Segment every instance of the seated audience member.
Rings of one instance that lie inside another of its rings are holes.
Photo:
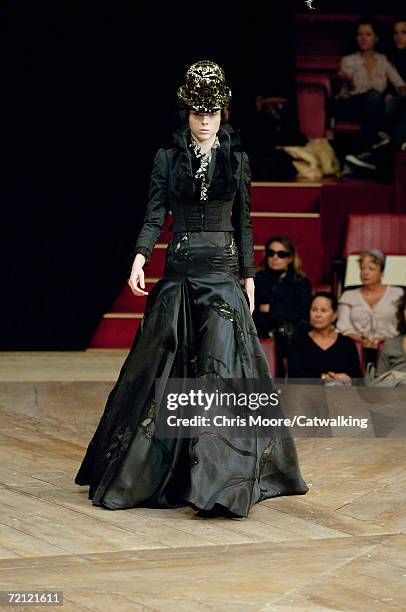
[[[277,343],[277,349],[280,356],[286,356],[288,343],[294,332],[303,327],[308,328],[308,313],[311,297],[311,286],[302,269],[302,264],[294,244],[289,238],[283,235],[270,237],[265,246],[265,256],[255,278],[255,307],[253,318],[257,328],[259,337],[263,338],[274,337]]]
[[[318,292],[312,298],[310,310],[310,317],[311,331],[296,335],[289,346],[288,359],[288,378],[319,378],[339,382],[345,384],[350,384],[353,378],[358,378],[362,376],[357,349],[353,340],[339,333],[335,329],[334,324],[337,318],[337,300],[334,295],[328,292]]]
[[[378,173],[383,179],[393,180],[393,170],[395,163],[396,157],[399,151],[406,148],[406,96],[400,95],[394,90],[385,97],[385,117],[384,130],[388,136],[385,140],[358,156],[358,165]],[[388,57],[399,73],[402,78],[406,81],[406,17],[397,19],[393,25],[393,42],[394,48]],[[400,93],[402,94],[405,88],[400,88]]]
[[[375,48],[379,40],[376,23],[371,19],[365,18],[359,21],[356,28],[357,52],[342,58],[339,74],[343,82],[343,86],[333,102],[333,114],[338,119],[350,120],[359,122],[362,126],[358,153],[367,152],[380,140],[379,131],[383,129],[384,123],[385,100],[384,95],[390,82],[400,95],[406,95],[406,84],[394,66],[390,63],[385,55],[377,52]],[[351,155],[346,157],[347,161],[362,166],[362,158]]]
[[[387,98],[386,104],[387,124],[387,130],[390,135],[390,140],[389,144],[397,151],[401,150],[402,146],[406,143],[406,95],[392,95]],[[393,25],[393,41],[394,49],[389,57],[403,79],[406,80],[406,17],[397,19]]]
[[[404,293],[397,302],[397,311],[396,315],[397,321],[397,329],[399,334],[393,338],[386,340],[382,348],[376,372],[376,376],[379,376],[391,370],[406,372],[406,293]]]
[[[390,55],[390,59],[403,79],[406,80],[406,15],[396,19],[393,24],[393,37],[394,49]]]
[[[382,279],[385,266],[385,256],[379,249],[372,249],[362,253],[359,259],[361,287],[344,291],[339,300],[337,330],[341,333],[361,341],[364,348],[367,361],[374,361],[376,356],[376,350],[379,343],[397,334],[396,319],[396,302],[404,291],[400,288],[383,284]]]

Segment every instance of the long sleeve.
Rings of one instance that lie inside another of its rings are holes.
[[[269,332],[271,328],[270,321],[270,317],[269,313],[261,312],[259,309],[261,304],[266,304],[270,302],[269,296],[266,290],[266,284],[263,276],[263,272],[258,272],[255,277],[255,308],[252,316],[257,329],[258,334],[260,338],[265,338],[269,337]]]
[[[306,347],[304,340],[301,336],[295,336],[292,340],[288,347],[288,378],[311,378],[318,377],[318,374],[311,370],[305,368],[304,363],[308,366],[311,360],[310,356],[307,354]]]
[[[295,313],[292,313],[292,319],[295,320],[296,319],[308,321],[311,302],[312,292],[311,285],[310,281],[306,278],[302,278],[300,282],[299,281],[296,287],[297,289],[297,299],[296,306],[297,308]]]
[[[344,292],[341,297],[339,302],[338,309],[338,316],[336,326],[336,330],[340,333],[345,335],[349,333],[356,333],[351,320],[351,305],[347,302],[348,296],[347,292]]]
[[[274,298],[270,300],[271,308],[270,315],[272,319],[279,321],[287,321],[292,322],[307,321],[309,317],[311,298],[311,286],[309,280],[304,277],[288,284],[280,283],[277,293]]]
[[[353,62],[353,56],[349,55],[342,57],[340,61],[340,71],[352,76],[353,70],[354,69]]]
[[[241,153],[241,169],[240,184],[233,203],[232,216],[233,214],[233,224],[238,251],[240,268],[240,276],[244,278],[250,277],[254,277],[256,270],[255,266],[251,219],[250,218],[250,201],[251,173],[247,153]]]
[[[162,230],[168,210],[168,164],[165,150],[161,148],[156,153],[152,169],[148,200],[147,206],[142,228],[139,235],[134,249],[134,253],[142,253],[146,258],[146,264],[150,260],[154,246]]]

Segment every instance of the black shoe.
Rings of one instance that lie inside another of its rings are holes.
[[[373,163],[373,157],[371,152],[365,152],[360,154],[356,155],[351,154],[346,156],[345,159],[349,164],[362,168],[375,171],[377,167],[375,163]]]

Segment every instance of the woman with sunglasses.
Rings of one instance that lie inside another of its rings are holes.
[[[289,343],[294,333],[299,330],[308,328],[308,315],[311,297],[311,286],[303,271],[302,264],[294,243],[286,235],[275,235],[268,240],[265,246],[265,256],[260,266],[260,270],[255,277],[255,308],[253,317],[260,337],[265,338],[274,337],[277,343],[278,357],[286,357]],[[280,368],[283,363],[279,363]]]

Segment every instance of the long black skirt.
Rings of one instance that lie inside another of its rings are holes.
[[[239,281],[238,255],[233,231],[175,233],[167,249],[164,275],[148,294],[145,313],[115,385],[109,395],[104,412],[75,479],[76,485],[89,485],[89,497],[94,505],[112,509],[122,509],[135,507],[174,508],[188,505],[197,510],[210,511],[222,510],[234,516],[247,516],[252,505],[265,499],[285,495],[306,494],[308,488],[300,473],[294,440],[287,426],[269,428],[269,436],[232,437],[226,432],[188,437],[181,434],[166,438],[156,435],[157,402],[154,393],[154,383],[158,378],[161,385],[170,378],[266,379],[273,386],[270,370],[249,309],[248,298]]]

